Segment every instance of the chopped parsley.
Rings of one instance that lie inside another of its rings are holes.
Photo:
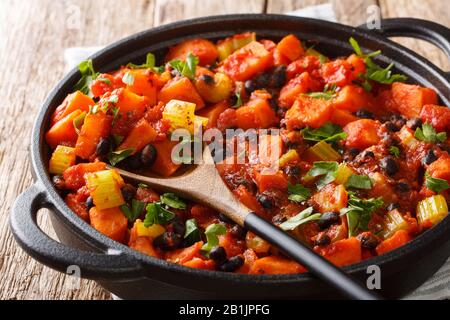
[[[280,228],[286,231],[293,230],[300,226],[309,222],[314,221],[320,219],[321,215],[322,214],[318,213],[313,214],[314,209],[313,207],[309,207],[298,214],[279,225]]]
[[[215,247],[219,245],[219,240],[218,236],[220,235],[224,235],[226,232],[226,228],[224,225],[220,224],[211,224],[207,228],[206,227],[205,234],[207,241],[202,247],[201,250],[206,253],[207,256],[211,250]]]
[[[114,166],[115,166],[120,162],[124,160],[128,157],[131,156],[134,151],[134,148],[128,148],[130,149],[126,149],[117,151],[113,151],[108,154],[108,159],[111,165]]]
[[[288,192],[289,194],[288,199],[291,201],[295,202],[300,203],[306,200],[311,197],[311,191],[307,188],[300,184],[296,184],[296,185],[289,184],[288,187]]]
[[[147,227],[151,226],[154,224],[164,225],[170,221],[174,218],[175,218],[175,214],[164,207],[161,202],[155,202],[153,203],[149,203],[146,208],[147,213],[146,214],[144,221],[144,226]]]
[[[436,193],[439,193],[450,188],[450,186],[447,180],[436,178],[431,177],[427,172],[425,175],[425,183],[426,187]]]
[[[81,74],[81,78],[76,84],[74,87],[74,91],[78,90],[92,98],[93,96],[92,92],[90,88],[91,83],[99,76],[99,73],[94,70],[93,64],[92,60],[85,60],[87,61],[82,61],[78,66],[78,68]]]
[[[316,129],[311,129],[309,126],[301,130],[301,133],[304,140],[321,142],[319,141],[331,142],[335,142],[346,138],[347,134],[343,131],[341,126],[330,123],[326,123],[326,124]]]
[[[181,75],[193,80],[195,77],[196,68],[199,62],[199,58],[191,53],[190,52],[187,56],[185,61],[180,60],[178,59],[170,61],[169,63],[171,67],[178,71]]]
[[[345,185],[346,188],[363,189],[368,190],[372,189],[373,184],[369,176],[365,175],[360,175],[352,174],[348,179]]]
[[[140,215],[143,211],[145,207],[145,202],[143,202],[133,199],[131,205],[131,209],[129,205],[125,204],[120,206],[121,210],[130,222],[134,222]]]
[[[414,135],[416,139],[426,142],[435,143],[439,142],[443,142],[447,139],[447,135],[446,132],[442,132],[438,133],[436,131],[431,124],[427,123],[426,123],[422,125],[422,128],[417,128]]]
[[[313,163],[313,168],[308,171],[307,176],[314,177],[321,177],[316,183],[317,189],[322,189],[326,185],[334,181],[336,178],[339,165],[337,162],[329,161],[321,161]]]
[[[368,225],[370,221],[372,213],[378,210],[382,207],[384,203],[382,198],[361,199],[361,198],[356,197],[353,192],[349,192],[349,198],[348,203],[350,205],[346,208],[341,209],[341,215],[346,215],[347,219],[348,227],[348,233],[349,237],[357,235],[359,231],[364,231],[368,229]]]
[[[372,57],[381,54],[381,51],[376,51],[369,54],[364,54],[357,41],[352,37],[349,41],[355,52],[358,56],[364,60],[366,67],[366,74],[361,74],[360,77],[363,81],[362,86],[367,91],[371,91],[372,87],[369,81],[374,81],[383,84],[391,84],[395,82],[403,82],[407,80],[407,76],[400,74],[393,74],[392,71],[394,64],[392,63],[385,68],[380,67],[380,66],[373,62]]]

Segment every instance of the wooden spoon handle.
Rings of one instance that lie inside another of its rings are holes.
[[[353,278],[331,263],[291,236],[287,233],[253,213],[249,213],[246,217],[244,223],[244,227],[250,230],[270,243],[276,246],[291,258],[305,267],[313,274],[338,290],[346,296],[352,299],[363,300],[382,300],[379,296],[365,288]]]

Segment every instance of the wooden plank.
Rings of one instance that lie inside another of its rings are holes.
[[[384,18],[399,17],[412,17],[430,20],[444,25],[450,28],[450,17],[448,14],[448,0],[380,0],[380,5],[382,9],[382,15]],[[450,62],[444,53],[443,53],[433,45],[424,41],[420,40],[401,38],[397,38],[396,41],[429,59],[432,62],[442,69],[448,71],[450,70]]]
[[[168,23],[184,19],[223,14],[244,13],[263,13],[265,4],[264,0],[252,0],[240,1],[236,0],[218,1],[203,1],[181,0],[156,0],[156,7],[154,20],[156,25]]]
[[[377,0],[304,0],[292,0],[286,1],[272,0],[268,0],[267,9],[267,13],[285,13],[303,8],[309,6],[327,3],[332,3],[337,17],[337,20],[342,23],[356,26],[366,22],[368,15],[367,10],[369,6],[377,4]]]
[[[31,258],[21,250],[13,239],[8,227],[8,215],[14,199],[32,183],[28,153],[28,144],[30,140],[30,130],[41,103],[49,91],[63,75],[64,70],[63,51],[65,47],[105,44],[153,25],[153,2],[117,0],[113,9],[110,1],[54,1],[50,0],[30,1],[20,1],[2,0],[0,4],[0,56],[2,63],[0,67],[0,96],[5,99],[0,107],[0,270],[2,276],[0,282],[0,299],[105,299],[111,296],[94,282],[83,280],[79,290],[70,289],[71,278],[44,267]],[[40,220],[42,229],[51,233],[51,227],[48,219],[44,213]]]

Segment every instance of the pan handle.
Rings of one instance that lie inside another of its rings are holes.
[[[54,209],[48,200],[44,186],[37,182],[20,195],[14,203],[10,217],[10,227],[16,240],[19,244],[27,253],[40,262],[52,268],[64,273],[68,272],[74,266],[79,267],[81,277],[86,278],[99,280],[104,279],[133,279],[138,278],[143,275],[143,269],[138,262],[126,255],[119,252],[113,252],[99,253],[79,250],[68,246],[56,241],[51,238],[40,229],[37,223],[37,212],[43,208]]]
[[[389,19],[385,19],[381,20],[381,30],[376,30],[386,37],[411,37],[427,41],[439,47],[447,56],[450,60],[450,29],[444,26],[434,22],[421,19],[411,18],[393,18]],[[364,24],[358,28],[368,29],[366,25]],[[450,74],[448,71],[447,74]]]

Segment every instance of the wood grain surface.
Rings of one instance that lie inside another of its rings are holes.
[[[131,34],[154,26],[188,18],[230,13],[282,13],[321,3],[332,2],[339,22],[356,25],[366,22],[368,15],[367,7],[371,5],[379,5],[383,17],[411,16],[429,19],[450,27],[450,17],[446,14],[447,0],[246,0],[113,0],[1,0],[0,5],[0,99],[0,216],[0,299],[110,299],[111,295],[92,281],[82,280],[79,289],[74,288],[73,278],[44,267],[25,254],[14,241],[8,227],[8,217],[14,198],[32,184],[28,154],[31,128],[38,110],[46,95],[64,74],[63,52],[65,48],[79,46],[91,46],[107,44]],[[450,64],[447,58],[435,47],[422,41],[400,39],[400,41],[446,70],[450,70]],[[43,211],[38,220],[43,230],[54,236],[47,216]]]

